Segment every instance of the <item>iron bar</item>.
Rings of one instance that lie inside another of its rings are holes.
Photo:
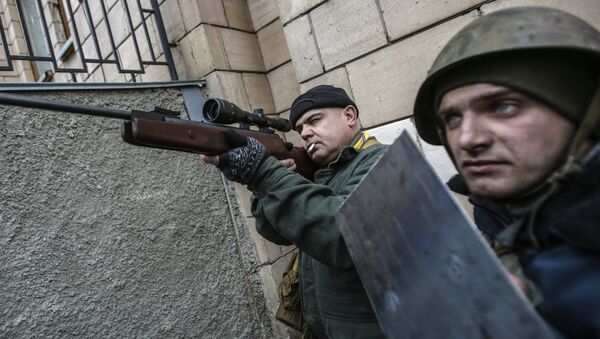
[[[171,80],[177,80],[178,78],[177,73],[174,66],[174,63],[167,37],[165,28],[159,6],[157,0],[150,0],[151,5],[154,13],[154,18],[156,23],[160,38],[163,49],[163,53],[167,62]]]
[[[116,62],[115,60],[111,60],[97,59],[91,59],[87,58],[84,60],[88,63],[98,63],[111,64],[115,64]]]
[[[25,62],[46,62],[53,72],[70,73],[72,80],[77,80],[76,74],[93,72],[96,67],[87,64],[112,64],[116,66],[119,73],[131,75],[130,81],[140,81],[136,75],[145,73],[145,66],[152,65],[167,67],[171,80],[177,80],[177,74],[165,29],[165,25],[160,12],[160,7],[157,0],[149,0],[153,9],[143,8],[141,0],[136,0],[137,9],[130,8],[128,0],[121,0],[121,5],[108,8],[105,0],[98,0],[102,17],[97,28],[88,0],[79,0],[80,5],[77,9],[86,21],[80,23],[89,26],[90,34],[82,38],[71,1],[64,1],[65,8],[63,12],[68,19],[61,16],[62,25],[68,25],[67,20],[71,23],[71,36],[70,41],[76,50],[77,57],[80,61],[80,66],[72,67],[59,67],[59,61],[53,45],[59,41],[52,41],[51,35],[53,27],[54,16],[45,12],[42,0],[34,0],[30,3],[25,3],[21,0],[15,0],[18,16],[18,22],[8,22],[4,27],[4,21],[0,17],[0,37],[6,61],[0,64],[0,71],[14,71],[14,61]],[[119,52],[132,46],[124,45],[124,41],[116,41],[115,32],[109,20],[109,11],[113,16],[113,11],[122,10],[126,23],[133,46],[133,52],[127,57],[133,57],[132,61],[138,63],[138,68],[128,69],[123,64],[123,56]],[[24,50],[14,55],[5,32],[11,25],[21,25],[25,43]],[[100,45],[97,29],[102,29],[101,24],[106,25],[109,52],[105,53]],[[152,43],[153,36],[147,21],[153,19],[159,40],[160,46]],[[82,39],[94,45],[90,50],[94,49],[96,56],[85,55]],[[143,39],[147,42],[149,55],[143,56],[141,45]],[[134,24],[134,17],[135,13],[139,14],[140,24]],[[160,54],[164,55],[164,61],[160,61]],[[141,27],[138,37],[136,30]]]
[[[143,62],[144,64],[145,65],[157,65],[168,66],[168,63],[163,61],[147,61]]]
[[[140,0],[136,0],[138,7],[139,12],[147,43],[150,54],[152,61],[157,61],[152,44],[149,33],[146,21],[146,19],[144,16],[144,12],[142,8]]]
[[[4,30],[4,27],[1,15],[0,17],[0,35],[2,40],[4,52],[7,61],[7,65],[5,66],[0,66],[0,71],[12,71],[13,69],[12,61],[10,57],[10,52],[8,48],[8,44]]]
[[[11,55],[11,58],[14,60],[19,60],[38,61],[52,61],[52,58],[50,57],[35,56],[19,55]]]
[[[106,6],[103,0],[101,0],[101,6],[105,23],[107,30],[112,51],[113,57],[114,58],[116,62],[116,66],[119,73],[123,73],[121,68],[120,65],[119,59],[116,48],[114,38],[112,33],[112,29],[111,29],[107,11]]]
[[[65,1],[70,17],[71,15],[71,20],[73,28],[73,32],[75,39],[76,46],[80,59],[81,64],[82,62],[82,67],[81,71],[87,73],[88,73],[87,65],[85,61],[85,57],[83,53],[83,48],[79,34],[77,26],[75,23],[75,19],[74,15],[70,1]],[[78,72],[77,68],[70,71]]]
[[[203,88],[206,84],[206,80],[177,80],[179,81],[159,82],[131,83],[90,83],[92,82],[74,84],[70,83],[42,83],[38,84],[26,83],[0,83],[0,92],[16,92],[59,91],[101,90],[120,90],[143,89],[176,88]]]
[[[101,51],[99,45],[95,28],[92,15],[89,6],[88,0],[83,0],[83,11],[87,19],[89,28],[90,28],[90,33],[92,37],[96,51],[98,59],[103,59]],[[74,15],[72,15],[72,22],[74,22]]]
[[[125,12],[131,36],[134,46],[134,48],[137,60],[140,67],[140,73],[143,73],[144,69],[138,43],[132,21],[130,12],[129,7],[126,0],[121,0],[121,2]],[[133,77],[133,81],[135,82],[135,77]],[[137,73],[139,72],[134,72]]]
[[[24,35],[28,52],[28,55],[34,55],[30,39],[29,31],[28,26],[26,22],[26,18],[23,11],[22,5],[20,0],[17,0],[16,3]]]
[[[56,60],[50,36],[48,29],[48,24],[44,13],[43,6],[41,2],[41,0],[36,0],[36,3],[38,7],[38,11],[40,12],[40,17],[42,20],[42,24],[43,22],[42,28],[44,32],[44,35],[48,49],[48,52],[51,58],[52,65],[55,70],[58,70],[58,66]]]
[[[92,106],[88,105],[76,104],[67,102],[30,97],[19,95],[0,92],[0,104],[11,105],[25,107],[32,107],[49,110],[74,113],[88,115],[99,116],[129,120],[131,117],[131,112],[122,110]]]

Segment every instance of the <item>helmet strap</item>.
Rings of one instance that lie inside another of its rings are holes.
[[[541,248],[540,244],[535,235],[534,226],[536,217],[542,205],[553,195],[557,192],[571,174],[581,171],[581,164],[587,152],[587,148],[583,146],[589,139],[600,119],[600,79],[599,79],[597,88],[585,114],[572,140],[566,162],[558,169],[543,183],[534,189],[528,192],[526,196],[530,196],[539,192],[544,192],[534,201],[532,210],[527,220],[527,232],[535,247]]]
[[[569,157],[573,157],[576,162],[580,163],[586,155],[587,150],[583,146],[589,139],[595,128],[598,124],[600,120],[600,79],[598,79],[598,84],[595,93],[581,122],[571,145],[569,153]]]

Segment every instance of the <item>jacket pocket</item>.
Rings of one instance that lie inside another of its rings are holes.
[[[320,311],[324,317],[333,319],[371,322],[376,321],[376,317],[369,301],[366,295],[337,296],[319,293],[317,295]]]

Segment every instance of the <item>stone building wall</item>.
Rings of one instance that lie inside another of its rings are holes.
[[[416,93],[437,53],[452,35],[477,17],[506,7],[526,5],[537,5],[555,7],[579,16],[600,29],[600,2],[596,0],[434,0],[411,1],[404,0],[162,0],[160,6],[180,80],[206,78],[207,87],[203,94],[207,97],[220,97],[234,102],[247,111],[261,106],[266,113],[288,117],[291,103],[296,96],[318,84],[332,84],[346,89],[360,108],[360,122],[384,143],[390,143],[404,130],[409,130],[443,179],[449,178],[455,171],[443,149],[422,143],[418,139],[410,118]],[[257,271],[260,276],[271,320],[278,304],[276,290],[293,248],[276,246],[265,241],[256,233],[249,209],[249,194],[242,186],[236,186],[237,195],[258,255]],[[131,35],[118,13],[123,2],[115,0],[106,0],[110,12],[111,24],[120,25],[115,31],[124,63],[133,67],[134,61],[131,51]],[[111,65],[97,65],[89,75],[78,77],[80,81],[103,82],[132,82],[131,76],[121,74]],[[169,75],[164,67],[147,66],[138,81],[170,81]],[[289,335],[285,328],[273,320],[276,336],[283,337]],[[80,1],[70,0],[76,12],[76,20],[82,20]],[[101,18],[97,18],[97,29],[107,42]],[[88,38],[83,38],[83,49],[92,53],[88,31]],[[283,136],[298,145],[299,138],[292,132]],[[158,44],[157,36],[152,34],[153,44]],[[137,21],[134,25],[137,33],[141,27]],[[148,53],[148,46],[141,46],[143,53]],[[64,63],[76,63],[75,58]]]

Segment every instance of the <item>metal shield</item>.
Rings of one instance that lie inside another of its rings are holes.
[[[336,216],[347,245],[384,333],[389,338],[481,338],[491,339],[520,338],[552,338],[549,330],[530,304],[510,283],[500,263],[485,241],[468,219],[445,185],[435,173],[406,132],[404,131],[338,211]]]

